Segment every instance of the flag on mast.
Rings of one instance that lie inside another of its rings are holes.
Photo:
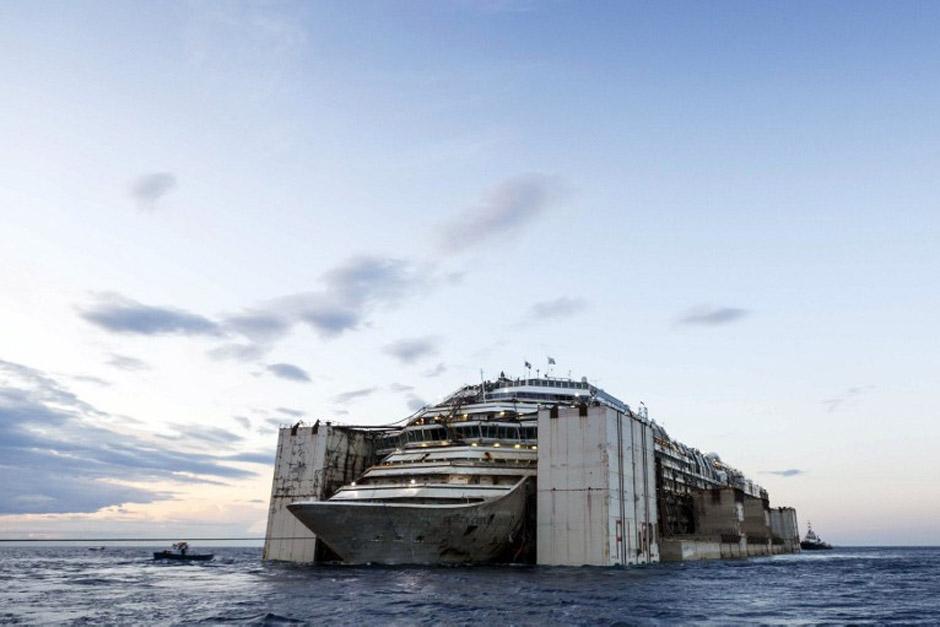
[[[524,367],[527,369],[531,369],[532,367],[532,365],[527,361],[524,362]]]
[[[555,365],[556,363],[555,359],[554,358],[549,356],[547,359],[549,365]]]

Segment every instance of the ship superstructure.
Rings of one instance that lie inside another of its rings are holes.
[[[682,533],[692,522],[691,504],[693,491],[717,487],[735,487],[752,496],[766,498],[766,492],[713,454],[706,455],[671,439],[663,429],[650,420],[642,404],[637,410],[585,380],[550,377],[509,378],[502,374],[496,379],[462,387],[435,405],[421,409],[401,427],[376,435],[375,452],[378,462],[324,500],[309,500],[292,503],[287,507],[345,563],[425,563],[511,560],[531,549],[533,497],[538,461],[538,410],[562,406],[605,406],[654,427],[657,493],[660,504],[660,533]]]

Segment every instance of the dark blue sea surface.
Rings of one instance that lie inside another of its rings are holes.
[[[827,624],[940,623],[940,548],[847,548],[826,552],[743,560],[658,565],[623,569],[522,567],[405,568],[310,566],[262,563],[258,548],[211,547],[216,560],[203,564],[153,563],[151,547],[112,546],[98,553],[83,547],[0,546],[0,623],[187,624],[470,624],[657,624],[700,623]]]

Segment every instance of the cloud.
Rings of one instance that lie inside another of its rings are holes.
[[[307,372],[298,366],[286,363],[275,363],[267,366],[266,369],[277,377],[291,381],[304,382],[310,382],[311,378]]]
[[[409,364],[423,358],[437,353],[437,339],[431,336],[399,340],[383,347],[383,351],[399,360],[403,363]]]
[[[133,357],[112,353],[110,357],[106,363],[115,368],[127,371],[136,371],[149,370],[150,368],[149,364],[139,359]]]
[[[171,191],[177,186],[177,179],[173,174],[166,172],[156,172],[140,176],[134,182],[131,187],[131,194],[138,201],[140,208],[145,209],[153,208],[157,200],[164,196]]]
[[[76,381],[91,383],[103,387],[109,387],[113,384],[108,381],[101,378],[89,375],[75,375],[70,378]]]
[[[245,362],[257,361],[263,357],[269,352],[271,347],[261,344],[247,344],[231,343],[218,346],[207,351],[207,355],[212,359],[217,360],[224,360],[228,359]]]
[[[216,427],[207,427],[196,425],[188,425],[176,423],[168,423],[169,428],[177,432],[177,435],[161,434],[157,436],[164,439],[197,443],[200,445],[205,444],[217,446],[228,446],[237,443],[243,439],[241,436],[224,429]]]
[[[244,362],[257,362],[269,353],[275,341],[288,333],[292,325],[291,321],[279,315],[259,310],[250,310],[242,313],[227,316],[219,323],[219,327],[229,335],[236,334],[242,336],[247,341],[224,344],[207,351],[207,355],[213,360],[232,360]]]
[[[542,214],[563,192],[558,180],[540,174],[530,174],[505,181],[494,188],[482,203],[475,207],[466,210],[439,229],[438,246],[446,254],[458,253],[498,237],[518,232],[522,227]]]
[[[739,308],[729,307],[715,307],[701,306],[688,312],[678,320],[679,324],[690,325],[715,326],[726,324],[738,321],[751,313],[748,310]]]
[[[829,413],[833,413],[841,407],[845,405],[854,405],[859,399],[862,396],[874,388],[874,385],[869,384],[861,386],[855,386],[847,388],[845,392],[832,398],[822,400],[821,402],[826,408]]]
[[[202,316],[174,308],[149,306],[116,294],[101,294],[97,303],[81,312],[81,316],[87,321],[110,332],[126,334],[151,335],[173,334],[182,335],[202,335],[217,336],[221,334],[219,326],[214,322]]]
[[[113,333],[145,335],[165,335],[208,336],[228,341],[209,350],[207,355],[215,360],[230,359],[247,362],[260,360],[270,351],[275,341],[288,334],[296,323],[306,324],[324,338],[332,338],[358,328],[366,322],[366,317],[378,308],[395,306],[399,301],[418,290],[441,284],[448,279],[435,278],[428,266],[418,267],[412,262],[397,258],[361,255],[350,258],[321,274],[322,289],[279,297],[262,305],[214,319],[178,308],[146,305],[115,293],[98,294],[92,306],[78,309],[81,316],[87,321]],[[110,363],[119,368],[134,369],[134,362],[115,355]]]
[[[375,387],[371,387],[369,388],[365,388],[349,391],[336,395],[333,399],[334,402],[343,404],[351,402],[358,399],[366,397],[374,393],[378,389]]]
[[[0,514],[88,512],[128,502],[144,503],[167,498],[166,493],[126,483],[167,482],[209,482],[253,476],[251,472],[225,465],[223,457],[203,452],[204,446],[177,448],[161,446],[156,441],[126,430],[114,431],[106,424],[124,422],[83,401],[51,376],[23,365],[0,360],[0,476],[18,478],[0,484]],[[209,430],[209,437],[225,437]]]
[[[423,373],[423,377],[431,378],[439,376],[447,370],[447,367],[443,362],[439,363],[433,368]]]
[[[251,425],[250,421],[247,417],[241,416],[233,416],[232,419],[234,421],[238,424],[245,429],[249,429]]]
[[[273,466],[275,460],[275,456],[274,452],[259,451],[257,452],[248,452],[240,453],[224,456],[222,459],[229,461],[249,463],[260,464],[268,466]]]
[[[273,341],[286,334],[290,329],[292,322],[284,317],[263,311],[253,310],[224,317],[221,322],[177,308],[146,305],[119,294],[108,293],[98,295],[95,304],[80,311],[80,315],[87,321],[114,333],[145,335],[149,336],[164,335],[208,336],[221,339],[241,336],[243,340],[222,344],[207,351],[209,357],[216,360],[230,359],[247,362],[260,360],[271,350]],[[109,364],[117,368],[128,370],[140,370],[148,367],[145,363],[135,358],[112,354]]]
[[[799,475],[807,473],[806,471],[798,469],[788,469],[784,470],[775,470],[763,471],[764,474],[770,474],[777,475],[783,477],[790,477]]]
[[[291,408],[283,407],[277,407],[276,411],[289,416],[297,418],[301,417],[305,415],[304,411]]]
[[[261,311],[252,311],[230,316],[223,320],[223,326],[249,339],[261,342],[268,342],[283,336],[290,330],[290,321],[270,313]]]
[[[393,305],[410,292],[427,284],[429,280],[425,272],[416,268],[413,264],[401,259],[371,256],[355,256],[322,274],[323,289],[287,296],[277,300],[274,306],[307,324],[325,338],[335,337],[345,332],[358,328],[367,314],[376,307]]]
[[[389,389],[394,392],[405,392],[412,391],[415,387],[395,382],[389,385]]]
[[[529,320],[546,320],[570,317],[584,310],[588,306],[585,300],[563,296],[558,298],[550,300],[538,302],[532,305],[529,310],[528,317]]]
[[[327,302],[317,302],[316,299],[311,299],[301,316],[302,320],[319,332],[322,338],[335,337],[346,331],[355,329],[361,321],[362,313],[358,307],[343,308]]]

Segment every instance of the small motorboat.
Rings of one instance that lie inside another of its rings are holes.
[[[97,546],[99,547],[88,547],[88,550],[97,552],[104,551],[106,547],[102,546]]]
[[[208,561],[213,559],[214,554],[198,554],[189,552],[189,546],[187,542],[180,542],[172,544],[172,550],[166,550],[153,553],[153,560],[188,561]]]

